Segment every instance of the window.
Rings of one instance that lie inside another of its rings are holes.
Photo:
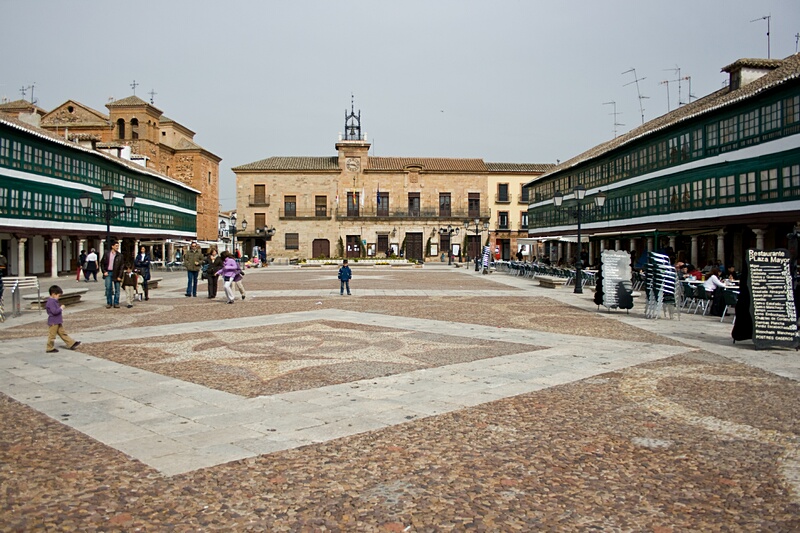
[[[266,227],[266,213],[254,213],[254,231],[258,231],[261,229]]]
[[[212,182],[212,174],[209,170],[208,175],[208,184],[210,185]]]
[[[327,196],[315,196],[315,217],[327,217]]]
[[[377,207],[376,211],[378,216],[389,216],[389,192],[378,192],[377,197]]]
[[[439,217],[451,217],[451,193],[439,193]]]
[[[503,230],[509,230],[509,219],[507,211],[499,211],[498,214],[498,229]]]
[[[527,203],[531,201],[529,199],[530,195],[530,188],[524,186],[524,185],[521,188],[520,202]]]
[[[742,128],[742,138],[746,138],[755,136],[759,134],[759,120],[758,110],[753,110],[743,114],[740,117]]]
[[[751,202],[756,200],[756,185],[755,172],[751,172],[747,173],[739,174],[739,200],[743,202]]]
[[[706,143],[708,147],[714,147],[718,146],[718,124],[714,123],[706,126]]]
[[[124,119],[121,118],[117,120],[117,134],[118,132],[117,138],[120,139],[125,139],[125,124]]]
[[[409,192],[408,195],[408,212],[409,216],[420,216],[420,192]]]
[[[359,217],[359,192],[347,192],[347,217]]]
[[[796,123],[800,122],[800,96],[794,96],[784,100],[785,125],[797,124]]]
[[[692,157],[696,158],[702,156],[703,144],[703,131],[700,127],[700,129],[696,129],[693,133],[692,144]]]
[[[258,205],[266,205],[266,185],[260,184],[254,184],[254,193],[253,204]]]
[[[761,127],[762,132],[772,131],[781,127],[781,102],[779,101],[767,106],[763,106],[761,110],[762,122]]]
[[[770,169],[760,171],[760,189],[761,193],[760,195],[761,199],[774,199],[778,197],[778,169]]]
[[[480,193],[468,193],[468,217],[473,218],[480,217]]]
[[[299,250],[299,233],[285,233],[285,250]]]
[[[734,142],[738,140],[738,116],[720,121],[720,144],[722,145]]]
[[[723,176],[719,178],[718,200],[719,204],[734,203],[735,201],[735,181],[734,176]]]
[[[510,202],[509,193],[509,187],[507,183],[498,184],[497,197],[497,202]]]
[[[284,196],[284,216],[291,217],[297,217],[296,206],[296,196]]]
[[[527,229],[528,227],[528,213],[527,211],[523,211],[522,213],[521,211],[520,222],[520,229]]]
[[[707,205],[716,205],[716,178],[707,178],[705,181],[705,197]]]
[[[136,141],[139,137],[138,127],[139,125],[138,119],[132,117],[131,122],[131,138]]]
[[[783,181],[783,195],[800,195],[800,165],[786,166],[782,169]]]

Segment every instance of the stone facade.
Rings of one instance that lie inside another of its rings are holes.
[[[237,234],[246,254],[253,254],[253,246],[266,247],[269,256],[285,259],[297,259],[323,257],[386,257],[388,249],[420,261],[442,260],[442,252],[452,251],[470,257],[479,251],[486,238],[486,233],[465,232],[465,220],[488,222],[492,216],[489,177],[494,171],[481,159],[420,158],[412,157],[369,157],[369,142],[358,140],[339,140],[336,145],[337,155],[329,157],[273,157],[234,168],[237,179],[237,212],[239,224],[246,219],[248,226]],[[511,174],[519,187],[543,172],[517,168]],[[449,239],[438,230],[447,226],[460,231]],[[276,230],[271,240],[264,228]],[[520,205],[518,211],[524,211],[527,205]]]

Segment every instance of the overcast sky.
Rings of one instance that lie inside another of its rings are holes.
[[[691,92],[698,97],[720,88],[726,77],[719,69],[742,57],[767,57],[767,21],[750,22],[770,14],[771,58],[782,58],[796,52],[796,35],[800,30],[800,0],[631,0],[535,1],[407,0],[398,1],[140,0],[133,2],[85,0],[0,0],[3,21],[0,43],[0,98],[20,99],[20,87],[34,85],[39,106],[49,111],[70,98],[107,114],[106,102],[133,95],[132,82],[140,83],[134,94],[148,101],[155,90],[154,104],[167,116],[196,132],[195,141],[223,159],[220,165],[222,208],[235,207],[234,166],[273,156],[331,156],[353,94],[375,156],[477,157],[489,162],[553,163],[569,158],[614,136],[613,106],[602,103],[616,101],[620,134],[642,123],[633,74],[621,74],[635,67],[648,121],[678,106],[678,84],[666,81],[691,75]],[[688,82],[683,81],[681,99],[688,100]]]

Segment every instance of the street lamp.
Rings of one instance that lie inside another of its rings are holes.
[[[232,237],[233,252],[235,257],[237,254],[237,247],[236,236],[239,230],[236,225],[237,217],[235,213],[230,215],[230,222],[229,231]],[[241,224],[241,229],[242,231],[246,230],[248,224],[245,218]]]
[[[453,228],[450,224],[446,227],[441,227],[438,231],[441,236],[448,235],[448,245],[449,249],[447,250],[448,258],[448,265],[452,265],[452,245],[450,242],[452,236],[455,235],[457,236],[459,233],[459,228]]]
[[[116,210],[111,208],[111,204],[115,193],[112,187],[106,185],[100,188],[104,202],[103,209],[96,210],[91,208],[92,200],[91,196],[88,192],[84,192],[80,195],[79,200],[81,207],[89,214],[96,216],[103,217],[106,223],[106,239],[105,250],[109,250],[111,238],[110,235],[110,224],[113,219],[119,216],[127,210],[133,208],[136,197],[130,190],[123,196],[124,203],[124,207]]]
[[[576,264],[576,270],[574,294],[582,294],[582,281],[581,232],[582,203],[586,195],[586,188],[579,183],[573,190],[574,195],[577,207],[575,212],[575,216],[577,220],[577,246],[578,252]],[[603,208],[606,198],[606,193],[600,192],[593,197],[595,205],[599,208]],[[560,208],[564,199],[564,194],[557,190],[553,198],[553,202],[556,208]]]
[[[489,224],[486,220],[481,227],[480,218],[475,218],[473,221],[467,220],[464,223],[465,231],[474,232],[476,236],[480,234],[484,231],[489,229]],[[480,243],[479,239],[479,245],[477,253],[476,251],[475,264],[475,271],[479,271]],[[474,228],[471,227],[471,223],[474,224]]]

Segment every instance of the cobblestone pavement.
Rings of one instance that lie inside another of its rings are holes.
[[[497,273],[483,277],[469,270],[427,264],[423,269],[354,267],[353,297],[339,297],[335,269],[266,268],[247,273],[247,298],[229,306],[203,297],[185,298],[185,274],[168,272],[148,302],[106,311],[100,284],[91,284],[84,301],[66,311],[66,329],[84,344],[77,350],[44,355],[44,318],[33,310],[0,326],[0,478],[0,530],[193,531],[219,530],[286,531],[800,531],[800,363],[794,351],[755,351],[750,343],[730,343],[730,325],[712,317],[682,316],[680,320],[645,320],[640,306],[629,313],[597,311],[588,294],[537,288],[534,282]],[[63,288],[79,286],[74,280],[60,279]]]

